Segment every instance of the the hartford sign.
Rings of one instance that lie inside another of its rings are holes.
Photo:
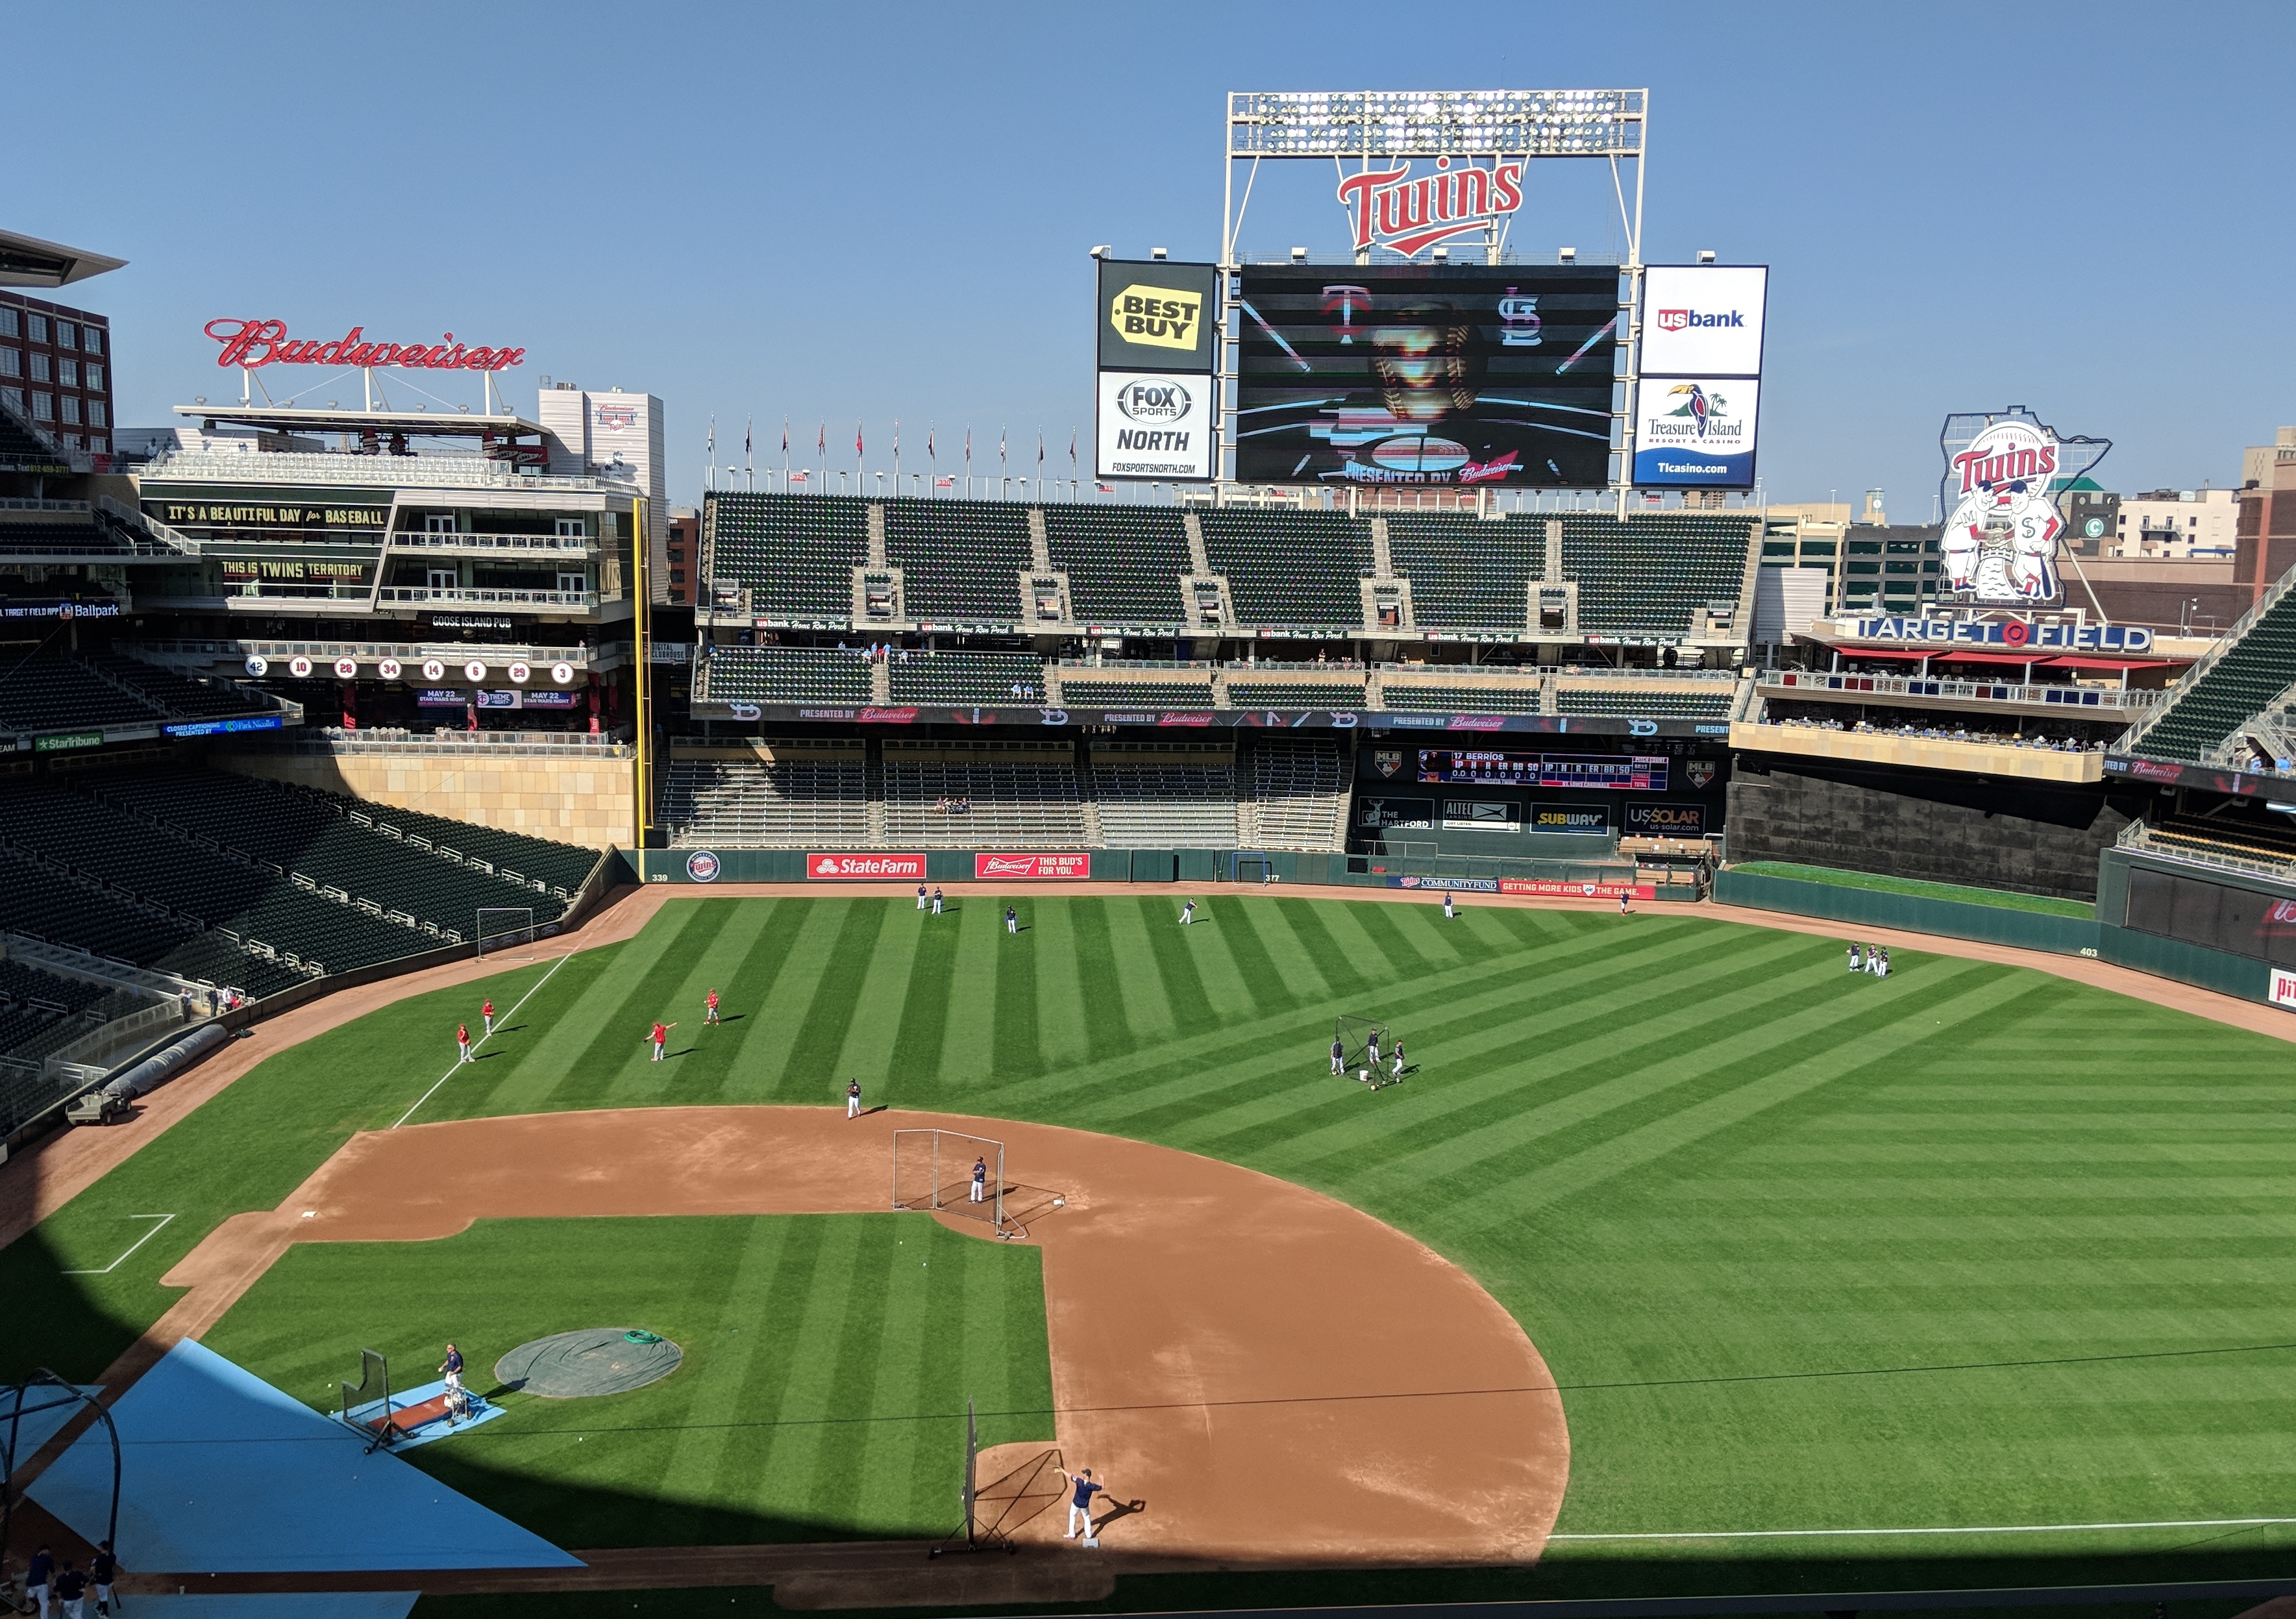
[[[1450,156],[1437,157],[1433,173],[1413,178],[1409,160],[1391,169],[1368,170],[1343,177],[1337,188],[1337,200],[1351,215],[1354,247],[1359,253],[1378,245],[1408,257],[1453,237],[1487,229],[1496,219],[1512,214],[1522,204],[1522,161],[1500,161],[1487,168],[1469,162],[1455,168]]]
[[[342,338],[328,341],[291,340],[283,320],[220,318],[205,323],[204,333],[222,345],[217,362],[219,367],[253,369],[276,364],[328,366],[358,368],[384,367],[499,371],[522,363],[525,348],[467,347],[447,332],[440,343],[402,345],[365,341],[362,326],[354,326]]]
[[[2016,618],[1996,620],[1958,620],[1938,617],[1897,617],[1856,619],[1848,623],[1849,638],[1859,642],[1914,642],[2013,649],[2144,653],[2153,648],[2153,631],[2140,626],[2090,625],[2064,621],[2039,622]]]

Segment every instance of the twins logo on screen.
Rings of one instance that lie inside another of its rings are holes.
[[[1940,440],[1948,467],[1941,489],[1943,508],[1948,514],[1939,542],[1947,592],[1977,603],[2043,604],[2059,601],[2063,592],[2056,562],[2065,523],[2057,504],[2059,494],[2098,463],[2111,448],[2110,441],[2085,437],[2065,440],[2021,406],[2005,412],[1949,415]]]

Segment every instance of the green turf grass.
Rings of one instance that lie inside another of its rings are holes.
[[[353,1374],[361,1347],[385,1353],[399,1388],[432,1382],[449,1338],[465,1352],[468,1386],[488,1394],[496,1360],[521,1342],[590,1326],[642,1327],[676,1341],[685,1359],[668,1378],[620,1396],[566,1401],[495,1393],[508,1413],[472,1431],[406,1453],[425,1471],[562,1546],[694,1545],[943,1536],[956,1526],[967,1397],[979,1402],[983,1444],[1054,1438],[1040,1254],[951,1232],[925,1215],[873,1215],[491,1220],[439,1243],[298,1245],[202,1340],[228,1359],[321,1409],[337,1409],[336,1380]]]
[[[2095,918],[2095,904],[1998,890],[1895,877],[1875,874],[1782,862],[1759,861],[1736,864],[1732,869],[1759,875],[2074,917],[2086,920]]]
[[[1173,894],[1022,898],[1021,938],[1003,934],[1003,898],[961,892],[951,916],[871,899],[678,899],[633,940],[570,959],[486,1060],[454,1073],[418,1119],[656,1102],[836,1102],[849,1074],[877,1102],[1036,1119],[1168,1143],[1329,1189],[1464,1264],[1525,1326],[1562,1382],[1573,1438],[1564,1537],[1797,1529],[2110,1524],[2279,1516],[2296,1480],[2296,1311],[2286,1289],[2296,1206],[2296,1079],[2283,1043],[2018,968],[1902,949],[1888,981],[1844,974],[1832,941],[1670,912],[1631,916],[1475,906],[1447,925],[1435,906],[1218,895],[1183,930]],[[359,1117],[390,1119],[439,1076],[431,1056],[475,989],[398,1007],[264,1067],[0,1259],[62,1316],[93,1293],[119,1332],[165,1308],[156,1274],[230,1206],[268,1206]],[[2291,1541],[2284,1525],[1907,1541],[1557,1541],[1530,1590],[1846,1589],[1846,1582],[2013,1582],[2019,1572],[2084,1566],[2221,1572]],[[1376,1015],[1406,1038],[1418,1073],[1376,1096],[1325,1074],[1331,1016]],[[134,1231],[119,1216],[191,1205],[183,1177],[202,1188],[196,1212],[97,1286],[53,1276],[54,1254],[111,1256]],[[648,1064],[640,1040],[654,1015],[678,1018],[668,1063]],[[700,1027],[701,995],[724,993],[726,1025]]]

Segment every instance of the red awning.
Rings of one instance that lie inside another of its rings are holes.
[[[2137,660],[2074,656],[2060,656],[2050,660],[2047,667],[2092,670],[2112,671],[2173,667],[2182,667],[2191,660]]]
[[[1917,651],[1846,646],[1834,648],[1846,659],[1887,659],[1925,660],[1940,654],[1935,653]]]
[[[1957,650],[1938,654],[1942,661],[1959,662],[2030,663],[2049,660],[2054,655],[2046,651],[2026,649],[2005,651]]]

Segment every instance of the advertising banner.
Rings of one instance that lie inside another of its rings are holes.
[[[37,736],[33,739],[32,749],[35,752],[63,752],[102,747],[104,739],[101,731],[76,733],[62,733]]]
[[[1488,878],[1422,875],[1389,875],[1387,884],[1390,888],[1402,889],[1479,892],[1497,892],[1500,885],[1499,879]]]
[[[1606,805],[1573,805],[1543,802],[1532,804],[1531,830],[1536,833],[1551,834],[1608,835],[1611,825]]]
[[[1700,838],[1705,834],[1707,805],[1694,802],[1628,803],[1624,807],[1624,825],[1628,835],[1648,837]]]
[[[1371,830],[1394,829],[1432,830],[1435,807],[1432,800],[1364,797],[1357,800],[1357,826]]]
[[[1244,481],[1552,488],[1602,486],[1610,479],[1611,390],[1620,311],[1618,270],[1605,266],[1247,265],[1242,271],[1236,477]]]
[[[421,708],[463,708],[468,701],[467,694],[459,689],[438,687],[422,687],[416,691],[417,706]]]
[[[1442,804],[1442,824],[1445,830],[1471,830],[1498,833],[1519,833],[1521,829],[1521,806],[1520,802],[1506,801],[1468,801],[1446,799]]]
[[[1650,900],[1655,897],[1652,885],[1595,882],[1571,882],[1563,880],[1503,878],[1498,881],[1499,892],[1509,894],[1614,900],[1623,893],[1639,900]]]
[[[231,734],[284,728],[284,717],[275,713],[165,724],[160,728],[167,736],[181,737]]]
[[[1100,369],[1189,373],[1208,376],[1215,371],[1220,336],[1218,268],[1209,264],[1102,259],[1098,263],[1097,365]]]
[[[1090,877],[1091,856],[1086,851],[1051,853],[975,853],[975,879],[1018,879],[1021,880],[1083,879]]]
[[[2064,525],[2056,494],[2095,466],[2111,449],[2111,441],[2089,438],[2066,439],[2020,406],[2001,411],[1948,415],[1939,440],[1947,468],[1940,487],[1941,507],[1948,514],[1939,543],[1943,571],[1939,593],[1979,604],[2049,604],[2062,599],[2062,587],[2056,564]]]
[[[1207,376],[1106,370],[1098,374],[1095,473],[1101,479],[1150,479],[1162,481],[1206,481],[1214,477],[1218,447],[1215,379]]]
[[[1513,785],[1665,791],[1669,760],[1666,756],[1579,755],[1454,749],[1419,749],[1417,781]]]
[[[2279,968],[2271,968],[2269,977],[2268,994],[2271,1004],[2296,1010],[2296,973]]]
[[[1636,415],[1633,482],[1644,487],[1750,488],[1754,484],[1759,382],[1753,378],[1645,376],[1639,383]]]
[[[926,858],[922,853],[832,853],[816,852],[807,855],[807,875],[809,880],[893,880],[921,881],[925,877]]]
[[[1641,374],[1758,376],[1762,367],[1767,267],[1762,267],[1714,266],[1651,266],[1644,270],[1640,364]]]

